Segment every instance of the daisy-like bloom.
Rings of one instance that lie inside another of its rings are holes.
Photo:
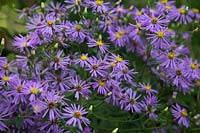
[[[54,17],[59,18],[62,16],[60,15],[64,15],[65,11],[66,10],[64,6],[60,3],[59,2],[55,3],[52,1],[51,1],[49,6],[46,8],[44,9],[47,10],[49,14],[53,15]]]
[[[88,54],[86,53],[87,54],[83,54],[79,57],[81,58],[76,59],[75,62],[75,63],[80,65],[80,67],[85,67],[88,63]]]
[[[108,94],[109,90],[107,82],[107,80],[103,79],[95,79],[95,82],[90,82],[91,86],[95,89],[97,89],[97,91],[99,94],[106,95]]]
[[[6,109],[1,106],[0,109],[0,131],[7,131],[8,127],[7,126],[3,121],[4,121],[8,120],[5,118],[8,117],[12,115],[12,112]]]
[[[183,70],[185,74],[184,76],[185,76],[194,80],[196,79],[200,79],[200,66],[198,62],[197,61],[196,59],[194,62],[192,58],[187,58],[186,60],[185,58],[184,65],[184,70]]]
[[[42,93],[43,89],[43,87],[41,83],[32,81],[30,81],[26,83],[24,89],[22,89],[22,93],[26,95],[29,95],[29,99],[30,101],[34,101],[36,99],[36,95],[40,93]]]
[[[104,0],[88,0],[90,1],[86,3],[90,5],[88,6],[91,6],[93,12],[97,12],[101,14],[106,13],[104,12],[108,10],[108,5],[111,3],[107,2],[105,4]]]
[[[46,22],[44,21],[42,16],[38,14],[34,14],[36,15],[33,15],[33,17],[29,17],[27,21],[28,21],[26,25],[26,29],[30,31],[33,30],[39,32],[40,32],[40,28],[39,30],[40,26],[41,26]]]
[[[86,81],[79,80],[81,79],[77,76],[76,77],[72,77],[69,81],[70,85],[70,90],[68,90],[75,93],[75,97],[78,101],[80,97],[80,95],[81,95],[87,99],[88,99],[88,95],[90,92],[89,88],[91,87],[86,83]]]
[[[15,66],[16,62],[12,61],[8,62],[7,58],[5,57],[0,57],[0,72],[2,73],[6,73],[7,75],[9,71],[10,72],[17,71],[15,69],[17,68]]]
[[[20,49],[21,53],[22,52],[26,49],[28,48],[26,47],[30,47],[35,48],[31,45],[30,40],[27,36],[17,35],[19,36],[15,36],[14,41],[12,45],[17,48]]]
[[[171,33],[167,31],[167,28],[165,28],[159,29],[155,28],[153,33],[152,34],[148,34],[148,38],[146,38],[151,40],[151,44],[156,48],[164,49],[169,47],[170,45],[170,41],[169,39],[171,35]]]
[[[69,86],[68,79],[69,81],[68,73],[64,72],[63,72],[59,75],[54,74],[49,72],[47,72],[45,76],[46,81],[51,84],[51,88],[60,88],[58,89],[62,91],[60,92],[66,92],[69,90]]]
[[[69,23],[69,27],[68,30],[67,28],[65,32],[66,36],[70,36],[72,38],[69,38],[73,41],[77,41],[75,42],[82,43],[85,39],[85,38],[89,36],[89,32],[88,34],[87,30],[84,29],[84,25],[83,22],[75,22],[73,23]]]
[[[177,9],[176,8],[170,12],[169,11],[168,17],[169,19],[180,22],[181,24],[185,24],[193,22],[192,21],[192,17],[189,13],[188,15],[188,9],[187,11],[186,6],[182,6],[181,8]]]
[[[59,31],[59,27],[55,24],[56,19],[53,15],[49,14],[47,14],[45,19],[45,23],[43,23],[40,27],[41,31],[43,35],[43,36],[47,36],[51,37],[52,36],[54,31]]]
[[[76,14],[80,12],[81,10],[82,5],[83,7],[83,0],[65,0],[65,3],[67,3],[66,8],[72,12]]]
[[[17,76],[14,81],[14,82],[11,83],[11,88],[13,88],[9,91],[7,93],[8,96],[13,98],[12,103],[14,103],[16,105],[20,103],[20,102],[25,103],[27,102],[24,93],[23,95],[23,90],[25,87],[25,81],[23,81]]]
[[[110,27],[108,32],[110,36],[109,39],[113,42],[116,47],[118,46],[121,47],[125,46],[126,44],[129,40],[128,36],[126,32],[127,32],[125,28],[117,27]]]
[[[106,53],[108,51],[108,47],[107,43],[105,43],[101,40],[95,41],[97,40],[91,39],[90,38],[87,44],[88,44],[88,47],[98,47],[101,52],[102,53]]]
[[[180,64],[176,67],[178,68],[168,69],[167,74],[166,76],[170,79],[171,79],[173,84],[177,87],[177,90],[184,92],[182,93],[188,92],[191,85],[192,85],[191,83],[191,79],[188,78],[183,75],[185,75],[183,69],[184,69],[183,64]]]
[[[148,30],[153,31],[157,29],[162,29],[168,26],[169,20],[167,19],[165,19],[165,16],[164,18],[162,13],[158,15],[157,15],[156,11],[155,11],[151,13],[151,16],[149,16],[146,14],[142,15],[142,16],[140,20],[140,22],[142,26],[145,30]]]
[[[93,56],[94,57],[90,57],[88,60],[88,65],[86,67],[86,71],[87,69],[90,73],[92,77],[97,77],[99,74],[101,77],[105,77],[107,74],[107,69],[106,71],[107,68],[103,65],[105,64],[103,60],[99,59],[97,59],[97,58]]]
[[[141,23],[137,22],[139,23],[134,24],[136,25],[130,24],[130,25],[128,29],[130,30],[129,35],[130,38],[136,43],[142,43],[141,34],[142,34],[141,29]],[[129,42],[132,43],[132,42],[133,41]]]
[[[5,74],[0,74],[0,85],[6,85],[11,86],[11,85],[14,81],[17,76],[18,75],[12,74],[11,75]]]
[[[41,7],[34,5],[32,7],[28,7],[24,8],[21,10],[16,10],[20,13],[19,18],[20,19],[24,17],[27,17],[32,15],[34,11],[35,11]]]
[[[171,10],[173,10],[173,8],[176,8],[174,5],[176,1],[172,0],[173,1],[164,0],[160,0],[162,1],[156,2],[156,4],[158,11],[165,12],[167,13]]]
[[[128,14],[128,10],[123,7],[125,6],[121,5],[118,5],[118,6],[112,9],[111,12],[113,14],[117,17],[119,17],[121,18],[126,17],[124,16]]]
[[[127,89],[126,91],[126,95],[127,95],[125,99],[121,101],[123,102],[121,103],[125,102],[126,103],[125,106],[125,110],[129,110],[128,111],[140,113],[141,111],[141,103],[137,101],[140,97],[140,96],[141,95],[137,96],[137,93],[132,91],[132,89]]]
[[[189,126],[189,121],[187,117],[188,115],[187,110],[185,108],[181,108],[181,106],[180,105],[176,103],[176,105],[173,105],[171,110],[172,114],[175,119],[176,120],[177,120],[179,125],[183,125],[188,128],[190,125]]]
[[[50,66],[53,67],[54,67],[55,70],[62,69],[62,70],[66,70],[67,65],[68,65],[70,60],[69,57],[61,57],[63,52],[64,51],[60,50],[56,53],[58,54],[52,59],[54,60],[50,62]]]
[[[113,21],[109,19],[104,19],[106,20],[99,21],[99,23],[100,27],[99,25],[100,29],[104,30],[102,31],[105,32],[110,28],[113,23]]]
[[[138,8],[136,6],[133,11],[133,18],[137,21],[139,21],[140,20],[142,15],[143,15],[143,11],[138,10]]]
[[[177,67],[177,65],[181,60],[182,59],[178,58],[178,53],[176,52],[172,52],[168,51],[170,52],[162,52],[159,57],[156,57],[160,64],[160,66],[167,68],[173,68],[173,69]]]
[[[89,123],[90,125],[90,120],[83,116],[87,114],[87,112],[84,108],[79,105],[78,106],[74,105],[72,105],[63,109],[64,110],[63,117],[61,118],[66,118],[68,119],[66,123],[66,125],[70,125],[74,127],[77,125],[78,125],[78,126],[81,131],[83,130],[82,123],[86,126],[88,126]]]
[[[60,96],[58,92],[57,94],[55,91],[49,91],[45,92],[42,98],[44,100],[40,101],[43,103],[44,109],[43,108],[44,112],[42,116],[44,118],[47,114],[48,112],[49,114],[49,120],[51,121],[55,119],[55,118],[59,118],[61,116],[61,112],[58,108],[58,106],[59,102],[61,105],[65,105],[66,104],[63,100],[63,96]]]
[[[200,21],[200,16],[199,9],[195,8],[192,8],[192,9],[188,11],[188,15],[189,14],[193,17],[194,17],[197,22]]]
[[[158,91],[154,90],[149,83],[145,84],[146,83],[139,83],[139,89],[146,92],[147,94],[151,94],[158,93]]]
[[[110,62],[111,67],[115,67],[115,69],[117,69],[124,70],[122,69],[128,67],[128,61],[123,59],[123,57],[119,55],[111,54],[113,55],[109,56],[107,60]]]
[[[147,115],[149,115],[149,118],[156,119],[157,119],[157,114],[155,114],[156,108],[158,101],[157,97],[153,95],[150,94],[144,97],[145,100],[143,104],[142,105],[145,111],[147,111]]]

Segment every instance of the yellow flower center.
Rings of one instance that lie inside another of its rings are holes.
[[[32,94],[36,94],[37,92],[37,88],[33,87],[30,89],[30,91]]]
[[[78,84],[76,87],[76,89],[77,91],[81,91],[82,90],[82,86]]]
[[[101,41],[98,41],[97,44],[99,46],[103,46],[105,44]]]
[[[22,91],[23,87],[21,85],[17,87],[17,92],[20,93]]]
[[[9,80],[9,76],[5,75],[3,78],[4,83],[5,82],[8,82]]]
[[[118,33],[116,33],[115,37],[118,39],[120,39],[122,36]]]
[[[168,28],[167,30],[168,32],[172,32],[172,29]]]
[[[166,8],[164,9],[170,10],[171,8],[172,7],[168,5],[164,7]]]
[[[168,58],[170,59],[174,59],[175,55],[175,53],[171,52],[168,53]]]
[[[75,29],[77,30],[75,31],[80,31],[82,28],[82,26],[78,24],[79,25],[76,25]]]
[[[74,117],[76,118],[80,118],[81,116],[81,112],[77,111],[74,112]]]
[[[123,10],[123,8],[118,8],[118,12],[122,12]]]
[[[183,110],[181,110],[181,115],[184,117],[188,116],[188,115],[187,111]]]
[[[145,88],[146,90],[147,91],[151,89],[151,86],[147,85]]]
[[[106,25],[110,25],[111,23],[110,19],[109,21],[108,19],[106,22]]]
[[[200,80],[196,80],[196,85],[199,86],[200,86]]]
[[[157,34],[157,35],[159,38],[163,38],[165,35],[166,34],[162,31],[159,31]]]
[[[193,69],[197,69],[198,68],[198,64],[194,63],[191,63],[191,68]]]
[[[27,47],[27,43],[25,42],[21,44],[23,48],[24,47]]]
[[[130,69],[126,68],[122,70],[123,74],[126,74],[129,70]]]
[[[179,10],[180,15],[181,14],[185,14],[185,9],[181,8]]]
[[[49,101],[48,108],[52,109],[56,107],[56,104],[55,103],[51,101],[50,103]]]
[[[81,54],[81,60],[85,61],[89,58],[87,56],[83,54],[82,56]]]
[[[113,67],[117,66],[116,65],[116,63],[114,62],[110,62],[110,66]]]
[[[191,10],[195,13],[199,13],[199,9],[194,8]]]
[[[151,22],[154,24],[157,24],[158,20],[158,18],[151,18]]]
[[[54,22],[52,21],[47,21],[47,25],[50,27],[52,27]]]
[[[169,0],[161,0],[161,3],[166,4],[168,1]]]
[[[101,6],[103,4],[103,0],[96,0],[96,4],[99,6]]]
[[[142,13],[139,11],[137,11],[136,14],[137,16],[141,16]]]
[[[138,29],[142,26],[141,25],[140,23],[137,23],[136,26]]]
[[[123,60],[124,59],[120,56],[117,56],[116,61],[118,62],[122,62]]]
[[[6,62],[3,67],[5,70],[8,70],[9,66],[8,62],[7,64]]]
[[[105,81],[101,80],[98,81],[100,82],[98,82],[100,86],[104,87],[105,85]]]
[[[35,113],[38,112],[39,108],[37,105],[33,107],[33,110]]]

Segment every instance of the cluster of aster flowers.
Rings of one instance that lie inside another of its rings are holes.
[[[0,71],[1,97],[0,112],[1,116],[0,123],[0,130],[5,131],[10,131],[15,130],[37,132],[70,132],[74,131],[87,133],[91,131],[90,123],[93,121],[89,116],[92,112],[88,111],[89,106],[93,106],[86,103],[95,95],[104,97],[104,101],[130,113],[143,114],[153,120],[158,120],[159,90],[155,88],[148,82],[138,81],[135,77],[141,73],[136,72],[132,61],[126,60],[126,54],[115,51],[125,48],[128,52],[136,55],[143,60],[152,71],[158,77],[169,86],[172,85],[179,91],[184,93],[189,92],[200,80],[200,71],[198,62],[189,57],[189,50],[183,45],[178,45],[175,41],[178,36],[174,30],[170,29],[172,23],[188,24],[193,22],[198,23],[200,19],[200,15],[197,9],[190,9],[185,6],[178,8],[175,5],[175,1],[162,0],[155,3],[155,7],[151,8],[145,8],[140,10],[135,7],[125,8],[120,2],[114,3],[101,0],[66,0],[61,3],[42,3],[41,7],[35,6],[22,11],[20,18],[24,17],[26,21],[26,27],[29,33],[25,35],[18,35],[14,38],[13,45],[19,53],[12,62],[5,57],[0,57]],[[177,103],[172,106],[170,111],[179,125],[190,126],[187,110]],[[18,124],[11,122],[12,118],[15,121],[22,121],[19,128]],[[188,33],[182,37],[188,38]]]

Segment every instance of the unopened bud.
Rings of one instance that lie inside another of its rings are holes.
[[[54,48],[58,48],[58,44],[57,42],[54,46]]]
[[[84,10],[84,13],[87,13],[87,6]]]
[[[177,93],[178,92],[173,92],[172,98],[175,99],[176,99]]]
[[[100,34],[98,38],[100,40],[102,40],[102,35]]]
[[[41,2],[41,8],[45,8],[45,3],[43,2]]]
[[[134,6],[133,5],[129,7],[129,10],[133,10]]]
[[[35,55],[35,50],[31,50],[31,55]]]
[[[2,38],[1,43],[1,45],[5,45],[5,38]]]
[[[111,96],[112,94],[112,92],[110,92],[105,96]]]
[[[116,132],[120,129],[117,128],[113,130],[112,133],[118,133]]]
[[[168,107],[167,106],[164,110],[164,111],[168,111]]]
[[[93,105],[90,105],[89,110],[90,111],[94,110],[93,109]]]

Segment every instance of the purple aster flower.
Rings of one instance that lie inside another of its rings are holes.
[[[86,67],[84,66],[88,65],[88,54],[86,53],[87,54],[83,54],[79,57],[81,58],[76,59],[75,63],[80,65],[80,67]]]
[[[186,6],[182,6],[181,8],[177,9],[176,8],[173,10],[168,14],[168,18],[172,20],[178,21],[182,24],[185,24],[193,22],[192,21],[192,15],[191,17],[189,13],[188,15],[188,12],[186,8]]]
[[[126,17],[124,16],[128,14],[128,10],[123,7],[125,6],[121,5],[118,5],[118,6],[112,9],[111,12],[113,14],[117,17],[119,17],[121,18]]]
[[[1,106],[0,109],[1,107],[0,112],[0,131],[6,131],[8,129],[7,125],[2,121],[6,121],[7,119],[5,118],[9,116],[12,115],[12,112],[9,111],[8,113],[8,110],[4,110]]]
[[[133,14],[133,18],[137,21],[139,21],[140,20],[142,15],[143,15],[143,11],[141,11],[136,7],[135,7],[132,14]]]
[[[157,16],[157,12],[155,11],[151,13],[151,16],[149,16],[146,14],[142,15],[140,21],[141,24],[144,29],[147,30],[154,31],[156,29],[162,29],[167,27],[169,22],[169,20],[164,17],[162,13],[158,15]]]
[[[154,90],[149,83],[145,84],[143,83],[139,83],[139,89],[146,92],[147,94],[151,94],[158,93],[158,91]]]
[[[104,30],[102,31],[105,32],[110,28],[113,23],[113,21],[108,19],[104,19],[106,20],[99,21],[99,25],[100,29]]]
[[[86,83],[86,81],[79,80],[81,79],[77,76],[75,78],[73,76],[70,81],[69,79],[70,87],[72,89],[68,90],[71,91],[75,93],[75,97],[78,101],[80,97],[80,95],[81,95],[87,99],[88,99],[88,95],[90,92],[89,88],[91,87]]]
[[[70,36],[72,38],[69,38],[73,41],[77,41],[75,42],[82,43],[85,39],[87,37],[89,37],[89,32],[88,34],[87,30],[85,30],[83,26],[84,26],[84,23],[82,22],[72,22],[74,23],[70,23],[69,26],[70,28],[65,31],[66,36]]]
[[[111,92],[110,91],[108,87],[107,81],[104,79],[98,79],[100,80],[96,79],[95,78],[95,82],[90,82],[90,83],[92,87],[93,88],[98,90],[96,91],[100,94],[106,95],[109,93],[107,92]]]
[[[108,57],[108,61],[109,61],[111,66],[114,67],[116,68],[114,69],[118,69],[123,70],[124,67],[125,69],[128,65],[128,61],[123,59],[123,57],[119,55],[112,54],[112,55]]]
[[[81,123],[84,123],[84,125],[88,126],[88,124],[90,124],[89,118],[88,120],[86,117],[83,116],[87,114],[87,112],[84,108],[79,105],[78,106],[74,105],[72,105],[63,109],[65,113],[63,113],[63,117],[61,118],[66,118],[70,120],[67,120],[66,125],[70,125],[74,127],[77,125],[78,125],[79,129],[82,130],[83,130]]]
[[[116,47],[118,46],[121,47],[125,46],[126,44],[129,40],[126,29],[125,28],[117,27],[113,27],[109,28],[109,32],[108,30],[110,36],[109,39],[113,42]]]
[[[25,103],[27,102],[24,94],[22,93],[24,88],[25,88],[25,81],[23,81],[17,76],[14,81],[14,82],[11,83],[11,88],[12,88],[11,90],[7,92],[7,94],[9,97],[13,97],[12,103],[14,103],[16,105],[20,103],[20,102]]]
[[[184,92],[184,93],[189,91],[189,89],[192,84],[191,85],[191,80],[184,76],[185,74],[183,70],[184,69],[183,64],[184,63],[180,64],[175,68],[171,69],[168,69],[167,74],[166,76],[171,79],[173,83],[177,88],[179,90]]]
[[[40,26],[42,26],[44,23],[44,21],[42,16],[38,14],[34,14],[36,15],[33,15],[33,17],[29,17],[28,20],[27,25],[26,26],[27,30],[34,30],[38,32],[40,32],[40,28],[39,30]]]
[[[131,24],[130,24],[129,28],[130,32],[129,33],[129,37],[136,43],[142,43],[141,35],[142,33],[140,29],[141,29],[141,23],[136,23],[135,25]],[[132,43],[132,42],[133,41],[129,42]]]
[[[44,105],[43,104],[44,108],[44,112],[42,117],[44,118],[47,114],[48,112],[49,114],[49,120],[52,121],[56,118],[62,117],[61,116],[61,112],[58,108],[58,104],[61,103],[61,105],[65,105],[66,104],[63,100],[63,96],[60,96],[59,93],[58,93],[54,91],[49,91],[45,92],[43,97],[43,101],[42,101]]]
[[[140,113],[141,111],[141,103],[137,101],[140,97],[140,96],[141,95],[137,96],[137,93],[132,91],[132,89],[127,89],[125,93],[126,93],[126,98],[125,99],[121,101],[121,103],[125,102],[125,108],[124,106],[125,110],[127,110],[133,112],[135,112]]]
[[[25,87],[26,88],[22,89],[23,94],[29,95],[29,99],[30,101],[34,101],[36,99],[36,95],[40,93],[42,93],[43,89],[43,87],[41,83],[32,81],[28,81],[27,83],[26,81]]]
[[[178,58],[178,53],[176,52],[162,52],[158,58],[157,56],[157,60],[160,62],[160,66],[167,68],[173,68],[173,69],[177,67],[177,65],[181,60],[182,59]]]
[[[188,57],[186,60],[185,58],[184,64],[184,68],[183,73],[185,73],[184,77],[185,76],[188,78],[190,78],[194,80],[196,79],[200,79],[200,67],[199,69],[200,66],[197,61],[196,59],[194,62],[192,58],[189,59]]]
[[[176,105],[173,105],[171,110],[172,114],[176,121],[177,120],[178,120],[178,124],[181,125],[183,125],[188,128],[190,125],[189,126],[189,121],[187,117],[188,115],[187,110],[185,108],[181,108],[179,104],[178,106],[177,102]]]
[[[59,2],[55,3],[52,1],[51,1],[49,6],[46,8],[45,8],[48,12],[48,13],[52,15],[56,18],[60,18],[62,14],[63,15],[64,15],[66,11],[64,10],[66,10],[64,6],[60,3]]]
[[[90,71],[92,77],[97,77],[99,74],[101,77],[105,77],[107,73],[107,71],[104,65],[105,64],[104,61],[103,62],[100,58],[99,61],[96,57],[92,56],[94,57],[90,57],[88,60],[88,65],[86,66],[86,70]]]
[[[47,14],[45,18],[45,23],[43,23],[40,27],[41,31],[44,37],[45,36],[50,36],[51,37],[52,36],[54,31],[59,31],[59,25],[58,27],[55,23],[56,19],[53,15],[49,14]]]
[[[31,45],[30,40],[27,36],[17,35],[19,36],[15,36],[14,40],[13,45],[14,46],[17,48],[19,48],[22,53],[26,48],[27,50],[27,47],[30,47],[35,48]]]
[[[18,10],[16,11],[20,12],[19,19],[21,19],[21,18],[29,16],[33,14],[33,12],[40,8],[39,6],[35,5],[31,6],[33,7],[28,7],[21,9],[23,10]]]
[[[105,43],[101,40],[95,41],[97,40],[91,39],[90,38],[87,44],[88,44],[88,47],[98,47],[101,52],[102,53],[106,53],[108,51],[108,47],[107,43]]]
[[[102,14],[109,9],[108,8],[107,6],[111,3],[107,2],[105,4],[104,0],[91,0],[88,2],[86,3],[91,7],[93,12],[97,12],[101,14]]]
[[[18,75],[13,74],[9,75],[5,74],[0,74],[0,85],[4,85],[11,86],[11,85],[15,80],[17,76]]]
[[[66,67],[69,63],[70,59],[67,57],[61,57],[63,52],[64,51],[60,50],[56,53],[58,54],[53,58],[53,62],[52,60],[50,64],[51,67],[54,67],[55,70],[62,69],[62,70],[66,70]]]
[[[16,72],[17,71],[15,66],[16,62],[12,61],[8,62],[7,58],[5,57],[0,57],[0,71],[1,73],[5,73],[8,74],[8,72]]]
[[[80,12],[81,8],[83,5],[83,1],[81,0],[65,0],[65,4],[66,2],[67,4],[66,8],[70,10],[72,12],[76,14]]]
[[[148,38],[146,39],[151,39],[151,43],[154,47],[162,49],[164,48],[165,49],[169,47],[170,43],[169,37],[171,36],[170,32],[167,31],[167,28],[160,29],[154,28],[154,33],[150,34],[148,34]]]

